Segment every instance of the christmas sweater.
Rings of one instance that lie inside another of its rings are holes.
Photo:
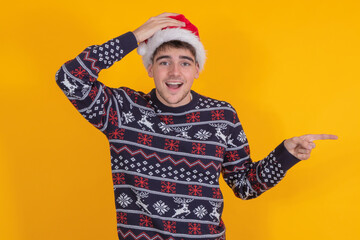
[[[238,197],[244,199],[255,198],[278,183],[284,176],[287,170],[300,161],[289,153],[282,143],[264,159],[256,162],[251,161],[248,142],[235,110],[229,103],[209,98],[192,91],[192,99],[190,103],[176,108],[166,106],[158,100],[154,89],[147,94],[124,87],[110,88],[97,80],[100,71],[111,66],[137,47],[137,40],[131,31],[100,45],[89,46],[75,58],[63,64],[56,74],[57,83],[74,106],[90,123],[104,133],[109,142],[117,221],[117,227],[119,239],[178,240],[183,239],[225,239],[225,227],[221,217],[223,209],[223,198],[219,184],[220,174]]]

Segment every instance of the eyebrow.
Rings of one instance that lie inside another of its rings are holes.
[[[168,55],[161,55],[163,56],[159,56],[158,59],[157,57],[155,61],[157,62],[158,61],[165,58],[171,59],[172,58]],[[190,57],[186,56],[179,56],[180,59],[184,59],[188,60],[192,62],[194,62],[194,59]]]

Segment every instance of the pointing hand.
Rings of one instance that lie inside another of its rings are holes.
[[[311,150],[316,147],[315,146],[314,140],[323,140],[330,139],[334,140],[339,138],[335,135],[325,134],[308,134],[299,137],[295,137],[285,140],[284,144],[286,149],[293,155],[297,158],[301,160],[306,160],[311,157],[310,156]]]

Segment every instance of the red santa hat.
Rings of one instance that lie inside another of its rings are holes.
[[[177,40],[189,43],[191,45],[195,48],[196,54],[195,58],[199,65],[200,72],[204,66],[206,58],[206,54],[203,46],[200,41],[199,34],[197,27],[190,22],[185,16],[180,14],[175,16],[169,16],[172,18],[181,21],[185,23],[185,27],[167,27],[162,29],[158,31],[150,38],[139,44],[137,51],[142,57],[143,63],[146,68],[152,63],[151,59],[154,52],[160,45],[168,41]]]

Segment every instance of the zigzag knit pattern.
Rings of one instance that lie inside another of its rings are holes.
[[[186,239],[225,239],[225,227],[221,217],[223,208],[223,200],[218,181],[221,174],[236,196],[243,199],[255,198],[278,183],[284,176],[286,171],[299,161],[285,150],[283,142],[263,160],[256,162],[251,161],[248,142],[235,110],[230,104],[203,96],[192,90],[193,99],[189,104],[176,108],[167,107],[158,100],[154,90],[147,94],[123,87],[119,88],[109,88],[97,80],[100,71],[111,66],[137,47],[136,39],[130,31],[101,45],[94,45],[87,48],[74,59],[65,63],[56,74],[56,82],[74,106],[88,121],[106,135],[110,143],[111,161],[115,198],[119,239],[145,239],[160,240],[171,239],[175,240]]]

